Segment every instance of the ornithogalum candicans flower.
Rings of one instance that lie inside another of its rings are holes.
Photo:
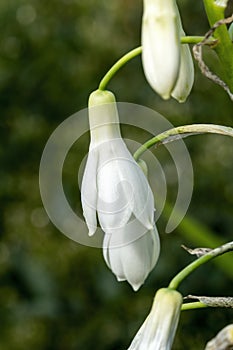
[[[142,60],[144,72],[147,80],[153,89],[164,99],[168,99],[172,96],[180,102],[184,102],[190,93],[194,79],[194,68],[191,53],[188,44],[181,44],[181,37],[185,36],[178,8],[175,0],[144,0],[144,8],[142,22]]]
[[[154,90],[165,99],[169,99],[177,80],[180,66],[180,37],[176,4],[175,0],[144,0],[144,6],[142,22],[142,62],[145,75],[149,83]]]
[[[81,187],[81,197],[83,212],[89,231],[89,235],[93,235],[97,228],[97,218],[104,233],[103,248],[104,257],[107,264],[119,281],[126,280],[131,284],[135,291],[141,286],[158,259],[160,248],[158,235],[154,221],[154,199],[147,178],[128,150],[121,136],[117,106],[114,95],[110,92],[97,90],[90,95],[89,102],[89,118],[91,137],[90,147]]]

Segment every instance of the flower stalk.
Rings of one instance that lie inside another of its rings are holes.
[[[182,304],[181,311],[184,311],[198,309],[206,308],[209,306],[205,304],[200,302],[188,302],[190,303],[186,303]]]
[[[109,70],[105,75],[101,81],[99,85],[99,90],[105,90],[110,81],[118,71],[120,69],[129,61],[141,54],[142,50],[141,46],[130,51],[120,58]]]
[[[182,281],[188,276],[195,270],[199,267],[216,257],[233,250],[233,241],[225,244],[212,250],[199,258],[187,266],[176,275],[171,281],[169,285],[169,288],[173,289],[177,289]]]
[[[118,60],[116,62],[108,71],[100,81],[98,89],[104,91],[107,87],[110,82],[117,72],[126,64],[134,58],[138,56],[142,53],[142,46],[140,46],[133,49],[124,55]],[[196,44],[200,42],[204,39],[204,36],[182,36],[180,39],[180,43],[183,44]],[[208,42],[210,46],[213,41],[211,37]]]
[[[177,127],[166,131],[150,139],[143,144],[138,149],[134,154],[134,158],[137,162],[145,151],[154,146],[158,146],[164,144],[175,141],[184,137],[185,137],[207,133],[210,133],[223,135],[233,137],[233,128],[220,125],[210,124],[193,124],[187,125]]]

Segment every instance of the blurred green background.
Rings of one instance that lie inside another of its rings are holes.
[[[43,349],[54,350],[92,349],[113,350],[126,349],[149,310],[156,290],[168,284],[171,277],[193,258],[179,248],[182,243],[188,246],[214,246],[232,239],[233,225],[232,215],[233,205],[233,154],[232,139],[214,135],[190,137],[185,141],[192,157],[195,179],[193,198],[186,217],[177,229],[171,234],[164,234],[167,218],[165,211],[158,223],[162,247],[159,262],[141,289],[135,294],[127,283],[118,283],[103,261],[101,249],[82,246],[68,239],[53,226],[44,211],[39,192],[38,172],[41,156],[48,137],[63,120],[86,106],[89,93],[96,88],[103,75],[120,56],[140,44],[142,1],[136,0],[0,0],[0,106],[1,110],[0,187],[0,276],[0,349],[7,350]],[[123,68],[108,86],[116,94],[118,101],[140,104],[157,110],[176,126],[191,123],[214,123],[232,126],[232,103],[224,91],[201,75],[195,65],[195,81],[192,93],[184,105],[172,100],[165,102],[156,95],[144,79],[139,56]],[[233,321],[233,310],[208,309],[183,312],[173,349],[203,349],[205,343],[223,327]],[[181,290],[184,294],[211,295],[232,295],[233,265],[233,255],[228,253],[227,258],[222,257],[198,270],[182,284]],[[71,202],[80,210],[80,195],[76,179],[81,153],[85,154],[88,149],[88,136],[72,150],[64,170],[64,185]],[[201,1],[179,1],[186,34],[202,35],[209,29]],[[205,49],[205,56],[211,66],[218,65],[217,56]],[[172,204],[176,190],[176,184],[168,183],[168,197]],[[164,157],[164,166],[169,168],[171,160]]]

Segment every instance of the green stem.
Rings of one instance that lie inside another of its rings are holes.
[[[141,54],[142,50],[141,46],[130,51],[118,60],[110,69],[105,75],[101,81],[99,85],[99,90],[105,90],[107,85],[120,68],[121,68],[128,62],[132,59]],[[181,37],[181,43],[184,44],[196,44],[202,41],[205,38],[202,36],[184,36],[186,37]]]
[[[196,269],[202,265],[216,257],[233,250],[233,241],[225,244],[212,250],[199,258],[187,266],[176,275],[171,281],[168,287],[169,288],[173,289],[177,289],[181,282]]]
[[[196,135],[194,134],[213,133],[220,134],[233,137],[233,128],[221,126],[222,125],[206,124],[192,124],[190,125],[186,125],[177,127],[166,131],[152,138],[146,142],[141,146],[138,149],[134,154],[134,158],[137,162],[141,155],[148,149],[153,146],[162,144],[177,140],[182,138],[182,135],[186,137],[187,136]]]
[[[222,64],[224,72],[224,78],[228,85],[231,91],[233,92],[233,45],[229,34],[226,25],[222,25],[217,28],[213,34],[213,37],[218,40],[218,45],[216,45],[215,50]],[[225,18],[224,12],[227,5],[227,1],[203,0],[205,8],[209,23],[211,27],[217,22]]]
[[[181,37],[181,44],[197,44],[203,40],[204,38],[204,36],[183,36],[185,37]],[[208,43],[212,44],[211,43],[213,40],[214,39],[210,38],[210,42]]]
[[[99,85],[99,90],[105,90],[107,85],[112,78],[121,67],[122,67],[129,61],[140,54],[141,54],[142,50],[142,48],[141,47],[137,47],[126,54],[117,61],[110,69],[106,74],[101,81]]]
[[[182,304],[181,310],[183,311],[196,309],[201,308],[206,308],[209,306],[205,304],[200,302],[192,302],[190,303],[186,303]]]

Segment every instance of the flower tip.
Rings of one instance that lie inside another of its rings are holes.
[[[165,93],[167,94],[162,94],[161,97],[165,100],[171,99],[170,98],[171,96],[169,92],[169,94]]]
[[[96,230],[96,228],[95,227],[91,228],[89,226],[89,230],[88,234],[90,237],[94,235]]]
[[[187,97],[188,96],[184,97],[179,97],[179,98],[175,96],[172,95],[172,97],[178,101],[180,103],[184,103],[186,101]]]
[[[141,283],[139,284],[131,284],[132,287],[135,292],[137,292],[141,286],[143,284]]]
[[[148,221],[143,223],[143,226],[149,231],[153,230],[154,228],[154,224],[155,226],[154,221],[153,223],[150,219],[150,222],[148,219]]]
[[[138,291],[141,286],[144,282],[142,283],[132,283],[129,281],[128,281],[132,288],[135,292]],[[116,277],[118,282],[121,282],[126,281],[126,278],[121,277],[117,276]]]

